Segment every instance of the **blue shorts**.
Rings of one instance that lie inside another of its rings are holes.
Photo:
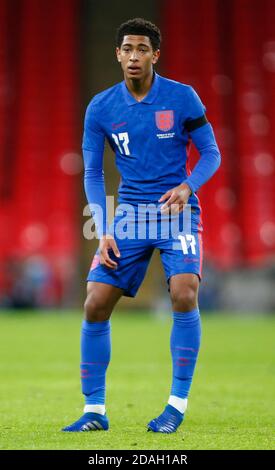
[[[197,274],[201,280],[202,262],[202,228],[200,215],[191,213],[191,221],[187,230],[182,230],[182,226],[175,230],[171,230],[171,226],[161,224],[159,215],[157,215],[151,226],[150,233],[148,220],[139,220],[138,223],[134,219],[127,223],[126,231],[120,229],[123,221],[123,214],[116,215],[111,226],[120,254],[120,259],[116,257],[111,249],[109,253],[110,258],[118,263],[117,269],[112,269],[100,264],[100,260],[99,249],[95,253],[87,279],[87,281],[91,281],[105,283],[123,289],[123,295],[131,297],[135,296],[144,278],[151,257],[155,248],[159,250],[169,290],[169,281],[172,275],[183,273],[190,273]],[[167,216],[167,220],[171,222],[171,217]]]

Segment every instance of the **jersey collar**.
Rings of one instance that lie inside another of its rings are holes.
[[[130,106],[142,103],[151,104],[152,104],[156,97],[158,92],[159,84],[159,76],[155,71],[153,74],[154,77],[152,85],[148,93],[142,100],[143,101],[137,101],[129,91],[126,85],[125,79],[122,83],[121,81],[122,87],[123,94],[126,102],[127,103],[129,107]]]

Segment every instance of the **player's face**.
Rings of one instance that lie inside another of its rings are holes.
[[[120,48],[116,48],[117,59],[121,64],[125,77],[129,79],[140,80],[152,72],[152,65],[157,62],[160,54],[160,50],[154,51],[153,50],[149,37],[137,35],[129,35],[124,37]]]

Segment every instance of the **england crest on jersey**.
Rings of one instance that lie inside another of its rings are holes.
[[[156,111],[155,116],[156,124],[158,128],[162,131],[169,131],[174,125],[174,112],[175,111],[171,110],[163,111]]]

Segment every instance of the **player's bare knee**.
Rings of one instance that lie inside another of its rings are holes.
[[[92,322],[96,322],[105,321],[109,319],[111,313],[108,309],[106,304],[102,298],[94,291],[90,291],[85,301],[84,306],[84,316],[86,320]]]
[[[192,286],[186,285],[187,286],[182,286],[181,289],[178,289],[172,293],[171,294],[171,298],[173,309],[176,312],[188,312],[196,308],[197,306],[198,299],[197,298],[197,289]]]

